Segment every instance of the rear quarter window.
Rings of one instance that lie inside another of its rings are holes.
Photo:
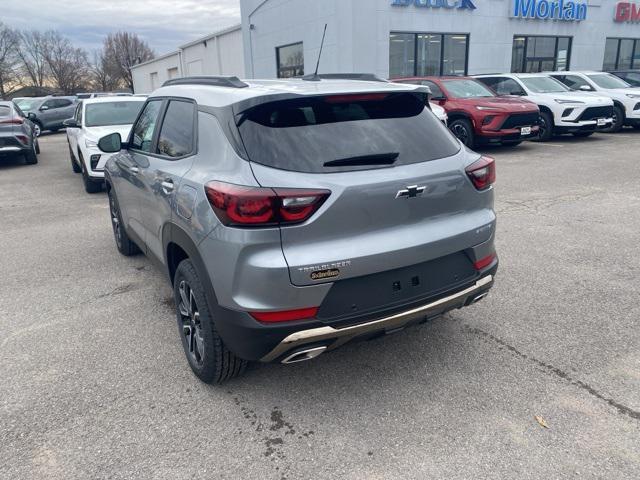
[[[246,113],[238,128],[250,160],[268,166],[284,170],[312,173],[328,173],[349,170],[365,170],[375,168],[385,168],[428,161],[453,155],[459,151],[459,144],[437,118],[425,109],[426,95],[414,93],[381,93],[377,94],[323,96],[266,103],[256,107]],[[368,164],[345,166],[343,160],[357,158],[377,158],[381,156],[394,159],[392,164],[376,165],[373,160]]]
[[[4,105],[0,105],[0,117],[6,117],[11,115],[11,108],[8,106]]]

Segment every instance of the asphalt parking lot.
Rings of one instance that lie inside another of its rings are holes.
[[[143,256],[124,258],[116,252],[110,227],[106,194],[86,195],[79,175],[71,173],[65,133],[41,136],[42,154],[36,167],[0,160],[0,479],[359,479],[582,478],[631,479],[640,477],[640,192],[640,131],[584,139],[564,138],[545,144],[528,143],[514,149],[490,149],[498,162],[497,209],[499,216],[498,250],[501,261],[496,287],[485,301],[427,324],[385,338],[353,345],[301,365],[254,365],[245,376],[220,387],[205,386],[191,374],[179,342],[170,288],[162,276]]]

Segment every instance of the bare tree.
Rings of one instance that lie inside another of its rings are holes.
[[[104,42],[104,53],[106,57],[116,65],[119,76],[127,87],[133,91],[133,83],[131,69],[134,65],[150,60],[154,58],[154,53],[145,41],[140,39],[135,33],[121,32],[112,33],[108,35]]]
[[[20,76],[17,69],[19,44],[19,36],[17,32],[0,22],[0,99],[15,89],[19,84]]]
[[[91,81],[92,85],[95,89],[107,92],[116,90],[121,86],[122,80],[120,77],[118,67],[113,58],[109,57],[104,50],[94,52],[94,60],[91,69]]]
[[[18,55],[20,59],[24,77],[30,82],[31,86],[38,87],[43,87],[46,81],[48,73],[48,67],[45,55],[47,48],[47,42],[46,35],[36,30],[22,32],[20,35],[20,47],[18,51]]]
[[[49,31],[44,34],[46,48],[44,55],[50,74],[50,79],[53,85],[66,94],[72,94],[82,88],[87,84],[89,75],[89,65],[86,52],[83,49],[74,47],[69,40],[56,31]]]

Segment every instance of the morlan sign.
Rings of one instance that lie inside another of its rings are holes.
[[[540,19],[545,20],[576,21],[586,20],[587,16],[588,7],[587,3],[582,1],[562,0],[513,0],[512,16],[518,18]]]

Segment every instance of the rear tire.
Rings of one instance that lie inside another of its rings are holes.
[[[537,141],[545,142],[550,140],[553,136],[554,123],[552,115],[546,112],[542,111],[539,115],[539,122],[540,126],[539,135]]]
[[[178,265],[174,279],[174,295],[176,306],[176,313],[178,328],[184,351],[190,366],[195,375],[205,383],[220,384],[243,373],[248,362],[237,357],[227,349],[217,331],[213,317],[207,301],[203,286],[192,263],[189,259],[185,259]]]
[[[594,134],[596,132],[574,132],[573,135],[575,137],[581,138],[585,138],[590,136]]]
[[[470,121],[463,118],[455,120],[449,124],[449,128],[456,137],[466,146],[471,149],[473,149],[475,145],[475,137],[472,125]]]
[[[34,137],[35,144],[36,146],[36,151],[35,149],[36,154],[40,154],[41,153],[40,150],[39,142],[38,142],[37,138]]]
[[[34,165],[38,163],[36,152],[35,144],[33,144],[31,148],[27,151],[24,154],[25,159],[25,163],[28,165]]]
[[[611,127],[602,131],[609,133],[616,133],[622,130],[623,126],[624,128],[625,116],[623,110],[618,106],[614,104],[613,111],[613,122]]]
[[[141,251],[138,247],[127,235],[117,201],[113,190],[109,190],[108,195],[109,198],[110,214],[114,236],[117,248],[120,253],[125,256],[133,256]]]
[[[34,121],[34,133],[35,137],[39,137],[41,135],[42,131],[42,126],[38,121]]]

